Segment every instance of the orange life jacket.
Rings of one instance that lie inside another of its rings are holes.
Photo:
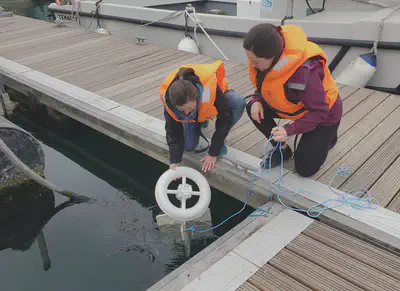
[[[224,94],[227,89],[228,82],[225,77],[225,71],[223,62],[219,60],[211,64],[185,64],[171,72],[164,80],[159,88],[160,97],[166,110],[175,121],[182,122],[202,122],[217,116],[218,112],[214,105],[216,97],[217,84]],[[176,78],[176,74],[180,68],[192,68],[197,76],[198,76],[203,87],[203,92],[198,105],[198,120],[180,120],[168,105],[166,99],[166,93],[169,87]]]
[[[284,85],[288,80],[305,61],[311,57],[320,56],[324,69],[324,77],[322,83],[326,93],[325,97],[330,109],[335,102],[338,96],[338,90],[335,82],[332,77],[329,69],[326,63],[327,57],[321,48],[315,44],[307,40],[306,35],[300,27],[295,25],[285,25],[280,27],[285,45],[283,52],[278,61],[270,71],[266,74],[261,87],[261,95],[268,104],[280,117],[293,120],[300,118],[308,112],[304,107],[303,102],[294,103],[287,100],[284,88]],[[257,72],[249,59],[248,64],[250,79],[257,90],[257,83],[256,78]]]

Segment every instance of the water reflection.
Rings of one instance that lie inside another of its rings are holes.
[[[196,234],[189,238],[188,243],[182,242],[179,228],[162,229],[155,223],[155,217],[161,213],[154,198],[154,186],[159,176],[166,170],[166,166],[72,120],[68,120],[64,123],[55,123],[49,120],[44,111],[31,112],[22,110],[14,116],[14,122],[32,133],[41,141],[46,158],[45,177],[56,185],[87,196],[96,198],[98,202],[90,204],[80,204],[73,207],[64,197],[31,184],[29,188],[16,190],[15,194],[1,199],[0,216],[0,274],[5,275],[2,279],[2,289],[9,291],[20,290],[55,290],[50,286],[57,286],[57,290],[113,290],[117,284],[120,290],[144,290],[178,267],[218,238],[244,218],[252,209],[246,209],[244,213],[216,230],[202,235]],[[231,198],[213,189],[210,208],[213,226],[242,207],[242,203]],[[24,274],[24,280],[19,280],[19,274]],[[63,280],[67,271],[69,280]],[[61,279],[63,284],[59,285]]]
[[[0,196],[0,252],[4,250],[9,249],[16,251],[28,251],[36,240],[39,247],[42,260],[43,268],[46,272],[50,268],[51,262],[45,241],[43,230],[45,226],[57,213],[70,206],[75,204],[67,200],[55,207],[55,197],[53,192],[33,182],[17,188],[11,189],[7,193]]]
[[[46,20],[50,21],[55,19],[54,14],[48,9],[48,5],[53,2],[56,2],[53,0],[0,0],[0,6],[4,8],[7,11],[13,11],[15,14],[29,17],[37,19]]]

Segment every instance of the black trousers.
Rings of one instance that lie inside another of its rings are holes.
[[[327,157],[329,150],[337,143],[337,133],[340,122],[331,126],[318,126],[313,130],[303,134],[294,153],[294,157],[295,169],[298,174],[304,177],[308,177],[314,175],[321,168]],[[253,103],[251,100],[245,107],[250,119],[257,128],[259,130],[269,139],[271,135],[271,129],[277,126],[277,125],[273,118],[280,118],[277,114],[270,109],[267,104],[263,103],[264,111],[264,119],[259,123],[251,118],[251,107]],[[271,142],[274,146],[277,143],[273,141]]]

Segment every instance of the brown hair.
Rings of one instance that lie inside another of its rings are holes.
[[[182,106],[188,102],[191,101],[197,100],[197,90],[194,84],[188,80],[182,79],[189,74],[194,74],[194,70],[190,68],[181,68],[176,75],[179,79],[173,82],[170,87],[168,92],[169,94],[169,100],[172,106]]]
[[[263,23],[255,26],[249,31],[244,39],[243,43],[243,47],[247,50],[252,52],[259,58],[264,58],[269,59],[274,58],[281,55],[283,49],[284,43],[282,38],[279,32],[277,27],[271,24],[267,23]]]

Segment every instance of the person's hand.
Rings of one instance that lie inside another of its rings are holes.
[[[273,140],[275,140],[277,142],[284,142],[288,139],[287,132],[283,126],[277,126],[279,127],[274,127],[271,132],[271,133],[273,136]]]
[[[217,158],[218,157],[213,157],[209,155],[207,155],[202,159],[199,161],[204,162],[203,166],[202,167],[203,172],[206,172],[211,170],[215,165]]]
[[[260,103],[262,102],[254,102],[251,107],[251,115],[252,119],[258,122],[259,123],[261,123],[261,120],[264,119],[264,112],[263,105]]]
[[[178,164],[170,164],[169,169],[172,170],[176,170],[176,168],[180,165]],[[175,181],[182,178],[183,177],[178,177],[173,180]]]
[[[174,170],[180,165],[178,164],[170,164],[169,169]]]

